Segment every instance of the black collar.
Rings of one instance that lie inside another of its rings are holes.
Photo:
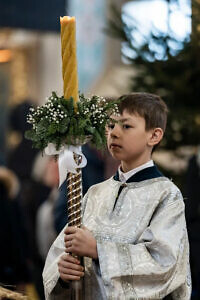
[[[155,165],[154,166],[145,168],[140,171],[139,171],[132,176],[126,181],[127,183],[134,182],[139,182],[145,180],[161,177],[165,176],[158,170],[158,169]],[[119,175],[118,170],[117,172],[114,176],[113,179],[117,181],[121,181],[119,179]]]

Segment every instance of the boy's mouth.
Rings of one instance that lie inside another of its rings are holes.
[[[119,144],[113,143],[111,143],[110,146],[111,149],[117,149],[122,148]]]

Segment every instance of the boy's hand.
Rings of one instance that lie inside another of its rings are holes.
[[[65,230],[65,239],[64,237],[65,242],[66,252],[75,254],[79,256],[85,256],[90,257],[96,259],[98,258],[96,241],[91,232],[85,227],[80,228],[74,227],[67,227]]]
[[[80,264],[79,260],[75,258],[69,254],[65,254],[63,255],[62,255],[58,262],[58,270],[60,274],[60,278],[64,281],[66,282],[70,280],[80,280],[80,278],[84,276],[84,269]]]

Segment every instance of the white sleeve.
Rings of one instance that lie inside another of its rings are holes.
[[[43,280],[45,295],[45,299],[48,300],[60,299],[59,300],[66,298],[65,294],[67,293],[67,290],[62,288],[59,283],[58,280],[60,276],[58,270],[58,261],[61,256],[65,253],[64,236],[64,231],[66,227],[65,227],[58,236],[51,247],[48,253],[45,264],[42,276],[43,276]]]

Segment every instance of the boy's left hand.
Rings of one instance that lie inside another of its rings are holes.
[[[90,257],[94,259],[98,259],[97,246],[96,241],[92,234],[87,228],[83,226],[84,227],[79,228],[75,227],[67,227],[64,232],[65,232],[65,236],[64,240],[65,242],[66,252],[75,254],[79,256],[85,256]]]

